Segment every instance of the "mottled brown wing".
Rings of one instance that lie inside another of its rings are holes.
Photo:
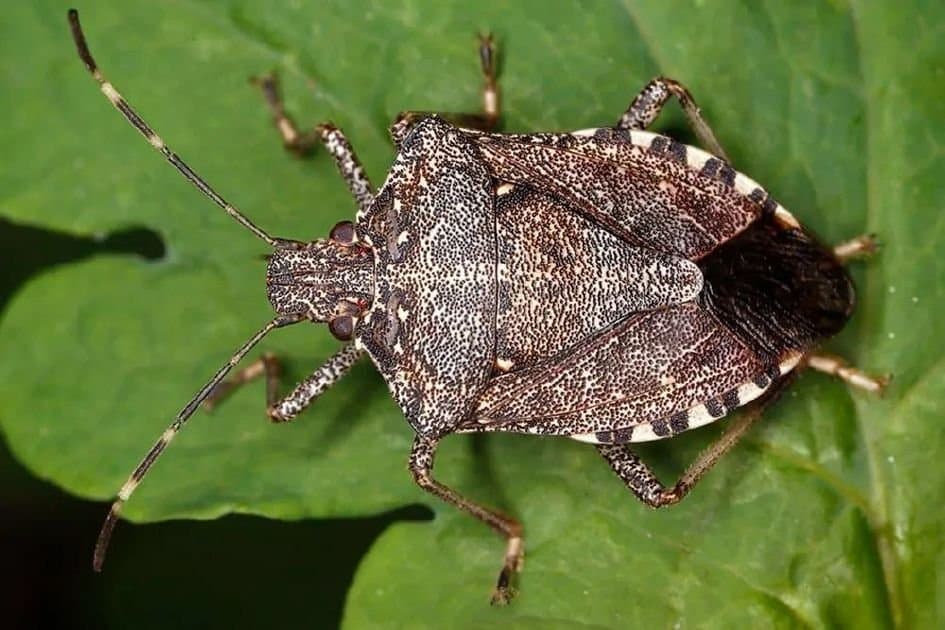
[[[704,153],[661,136],[643,135],[649,146],[635,145],[629,132],[601,128],[592,134],[545,134],[529,135],[469,134],[479,146],[483,158],[497,180],[524,185],[552,194],[565,200],[578,211],[633,244],[656,251],[684,256],[692,260],[699,259],[742,230],[761,214],[761,206],[733,188],[735,172],[718,158],[706,158]],[[689,159],[697,152],[701,155],[698,161]],[[693,166],[698,162],[703,163],[700,169]]]
[[[532,368],[494,378],[480,398],[471,420],[463,426],[463,431],[503,431],[575,436],[582,435],[587,441],[624,442],[662,438],[723,416],[725,412],[759,395],[778,374],[778,366],[768,366],[699,304],[692,302],[632,315],[594,338]]]

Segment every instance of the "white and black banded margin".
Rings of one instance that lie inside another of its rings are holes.
[[[707,401],[667,418],[662,418],[608,431],[570,435],[571,439],[587,443],[598,444],[645,442],[665,439],[688,430],[700,427],[722,419],[730,412],[755,400],[771,387],[775,381],[785,376],[799,365],[803,355],[799,353],[793,353],[779,363],[777,376],[763,373],[718,398]]]
[[[628,130],[631,144],[648,149],[658,149],[662,152],[668,148],[678,155],[691,169],[702,174],[713,177],[726,184],[745,197],[761,206],[765,212],[773,214],[781,224],[791,228],[799,228],[800,224],[790,212],[774,200],[764,188],[750,177],[733,169],[725,160],[697,147],[680,143],[667,136],[643,130]],[[602,130],[595,128],[572,131],[575,136],[593,137]]]

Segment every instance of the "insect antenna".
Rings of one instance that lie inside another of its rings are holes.
[[[240,347],[233,355],[180,411],[174,420],[155,443],[122,486],[105,519],[96,542],[93,558],[93,567],[96,572],[101,571],[106,551],[114,528],[123,506],[140,483],[142,479],[168,445],[199,406],[225,377],[261,339],[274,329],[296,323],[304,319],[304,314],[279,315],[269,322]]]
[[[205,195],[239,223],[259,238],[274,247],[284,247],[295,242],[272,237],[260,228],[224,199],[205,181],[198,175],[175,153],[163,141],[137,113],[105,77],[99,69],[90,52],[80,24],[77,10],[69,9],[68,18],[72,34],[79,56],[100,87],[102,92],[115,107],[147,140],[159,152],[189,181]]]

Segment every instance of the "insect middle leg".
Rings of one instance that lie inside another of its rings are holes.
[[[664,77],[659,77],[650,81],[634,99],[628,108],[615,125],[619,129],[646,129],[657,117],[671,96],[675,96],[680,103],[689,123],[699,140],[710,152],[723,159],[729,161],[727,156],[710,127],[703,117],[700,109],[686,87],[677,81]]]
[[[219,403],[230,395],[241,386],[264,375],[266,386],[266,403],[267,409],[276,403],[280,380],[282,373],[282,365],[276,356],[267,352],[262,357],[246,366],[231,377],[217,384],[201,404],[205,410],[212,411]]]
[[[491,34],[479,35],[479,49],[480,65],[483,78],[482,99],[482,111],[477,113],[434,112],[409,110],[400,113],[397,119],[391,127],[390,132],[395,144],[399,145],[412,126],[421,119],[434,115],[439,116],[458,126],[483,131],[493,131],[497,125],[500,115],[500,95],[498,83],[495,44]]]
[[[267,414],[273,422],[285,422],[294,418],[306,408],[319,396],[344,376],[358,360],[363,353],[352,344],[347,344],[307,378],[298,384],[292,392],[280,399],[278,393],[281,371],[281,365],[275,357],[268,353],[242,370],[233,377],[220,383],[207,398],[204,402],[204,407],[210,410],[239,386],[264,375],[266,382],[266,402]]]
[[[754,404],[735,417],[722,435],[704,451],[695,460],[672,487],[667,488],[638,456],[623,444],[597,445],[598,450],[614,471],[637,498],[650,507],[656,508],[675,504],[682,500],[703,477],[744,435],[761,416],[765,406],[763,402]]]
[[[515,593],[511,585],[512,575],[521,570],[524,554],[524,547],[522,526],[519,522],[507,516],[473,502],[434,479],[432,475],[435,452],[438,444],[437,440],[418,435],[414,441],[409,460],[409,468],[415,481],[421,488],[478,519],[506,538],[506,548],[503,563],[492,598],[492,604],[507,604]]]
[[[299,156],[308,155],[320,142],[328,150],[348,188],[357,203],[359,214],[367,211],[373,201],[374,189],[350,143],[341,130],[330,123],[324,123],[307,132],[300,132],[292,119],[285,111],[279,90],[277,78],[273,73],[252,79],[253,83],[260,87],[277,129],[282,137],[285,148]]]

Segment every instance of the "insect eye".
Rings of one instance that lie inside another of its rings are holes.
[[[342,341],[348,341],[353,337],[355,319],[349,315],[341,315],[330,320],[328,324],[329,330],[334,337]]]
[[[354,225],[351,221],[341,221],[332,228],[329,235],[329,239],[341,245],[348,246],[355,244],[357,237],[355,230]]]

